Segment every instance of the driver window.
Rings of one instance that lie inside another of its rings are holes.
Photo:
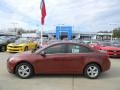
[[[66,51],[66,47],[65,49],[66,45],[62,44],[64,45],[55,45],[46,49],[45,50],[46,54],[50,54],[61,53],[65,53]]]

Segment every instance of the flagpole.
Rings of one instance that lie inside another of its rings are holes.
[[[44,0],[41,0],[41,6],[40,4],[41,14],[41,29],[42,27],[41,32],[41,47],[43,44],[43,35],[44,23],[44,19],[46,15],[46,9]]]
[[[41,47],[43,44],[43,33],[44,25],[42,25],[41,34]]]

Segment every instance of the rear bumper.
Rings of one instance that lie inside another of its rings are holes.
[[[111,65],[111,64],[110,60],[105,60],[103,64],[102,72],[103,71],[104,72],[110,69]]]

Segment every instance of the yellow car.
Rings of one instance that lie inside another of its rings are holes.
[[[37,48],[37,44],[31,40],[30,40],[26,38],[21,38],[17,40],[16,39],[15,43],[11,43],[7,45],[7,52],[21,52],[29,50],[32,50]]]

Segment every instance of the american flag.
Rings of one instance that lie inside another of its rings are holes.
[[[44,25],[44,20],[46,15],[46,11],[45,2],[44,0],[41,0],[40,8],[41,10],[41,24]]]

